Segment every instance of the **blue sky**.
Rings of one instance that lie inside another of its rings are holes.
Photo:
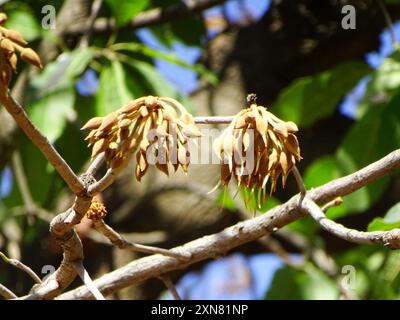
[[[221,259],[210,262],[199,272],[190,272],[184,275],[176,285],[177,291],[183,299],[215,299],[238,300],[263,299],[266,292],[270,285],[276,271],[283,266],[282,262],[276,255],[268,253],[257,254],[248,256],[239,253],[235,253]],[[167,293],[162,297],[165,299],[172,299],[171,294]],[[293,256],[298,260],[299,256]]]

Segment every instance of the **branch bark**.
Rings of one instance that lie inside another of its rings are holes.
[[[151,26],[158,24],[181,19],[200,12],[212,7],[226,2],[226,0],[199,0],[195,1],[182,1],[179,3],[163,8],[157,8],[146,11],[139,14],[126,25],[121,28],[121,30],[129,30]],[[103,34],[118,30],[114,21],[107,18],[97,18],[93,26],[92,33],[95,34]],[[69,35],[81,35],[85,31],[79,26],[71,26],[65,33]]]
[[[388,231],[365,232],[352,229],[346,227],[327,218],[319,206],[307,197],[305,197],[301,204],[301,208],[306,212],[325,230],[347,241],[362,244],[379,244],[392,249],[400,249],[400,229],[395,229]]]
[[[126,287],[153,277],[158,277],[170,271],[183,268],[191,264],[207,259],[223,256],[228,251],[243,244],[257,239],[279,229],[292,222],[301,218],[306,214],[301,201],[302,197],[298,194],[285,203],[270,210],[261,216],[241,222],[222,231],[190,242],[174,249],[191,254],[190,261],[182,261],[175,258],[156,255],[136,260],[120,268],[101,277],[94,282],[96,286],[103,294],[107,295]],[[350,175],[332,181],[320,187],[308,191],[306,197],[320,206],[340,196],[345,196],[364,186],[373,182],[392,171],[400,167],[400,150],[396,150],[379,160]],[[90,299],[92,296],[86,287],[81,287],[58,296],[58,299]]]
[[[78,195],[86,192],[83,184],[65,161],[47,139],[32,122],[28,117],[25,111],[19,103],[7,92],[0,90],[0,103],[4,106],[27,136],[39,149],[56,170],[74,193]]]

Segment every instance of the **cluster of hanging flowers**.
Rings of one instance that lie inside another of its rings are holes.
[[[156,167],[168,176],[170,163],[176,171],[180,166],[186,174],[190,159],[188,143],[189,139],[200,137],[202,134],[196,126],[193,118],[179,102],[171,98],[147,96],[132,101],[118,110],[103,117],[96,117],[89,120],[81,129],[91,130],[86,138],[92,148],[92,158],[103,152],[110,168],[119,169],[125,166],[131,154],[136,152],[136,162],[135,175],[138,182],[144,176],[149,166],[151,156]]]
[[[249,189],[253,195],[256,190],[258,193],[258,202],[259,206],[265,202],[266,194],[266,184],[270,181],[270,193],[275,191],[278,180],[281,176],[283,188],[285,186],[286,180],[288,175],[293,168],[296,162],[302,159],[300,153],[299,144],[295,134],[298,130],[296,124],[290,121],[288,122],[283,121],[268,111],[265,107],[257,105],[255,95],[248,95],[248,108],[242,110],[234,116],[233,120],[220,136],[214,142],[213,149],[221,157],[221,179],[219,183],[226,187],[232,178],[235,177],[239,188],[244,187]]]
[[[13,72],[16,72],[18,60],[17,52],[20,58],[25,61],[40,68],[43,68],[39,57],[33,49],[25,47],[28,44],[19,32],[11,29],[8,29],[3,26],[7,19],[7,14],[0,12],[0,84],[3,88],[7,88],[11,80]]]

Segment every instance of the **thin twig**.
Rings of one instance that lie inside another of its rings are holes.
[[[0,283],[0,296],[1,296],[8,300],[9,299],[14,299],[18,297],[10,290],[6,287]]]
[[[186,3],[182,1],[164,8],[157,8],[142,12],[137,15],[127,24],[120,30],[130,30],[176,20],[195,14],[222,3],[226,2],[228,0],[199,0]],[[93,34],[102,34],[112,32],[117,30],[115,21],[107,18],[97,18],[93,27]],[[74,35],[84,33],[84,30],[79,26],[70,26],[66,33]]]
[[[165,275],[162,275],[158,277],[164,284],[170,292],[174,299],[177,300],[182,300],[175,286],[171,280],[169,276]]]
[[[82,262],[79,262],[75,263],[75,266],[77,273],[90,292],[91,292],[96,299],[97,300],[106,300],[104,297],[95,285],[86,269],[84,267]]]
[[[91,162],[86,172],[86,173],[91,175],[94,176],[100,168],[103,163],[105,159],[105,154],[103,153],[101,153]]]
[[[20,190],[23,201],[28,212],[31,213],[35,210],[36,206],[33,200],[31,193],[29,189],[28,183],[23,166],[21,158],[19,151],[14,151],[13,155],[12,156],[12,161],[13,169],[19,189]]]
[[[306,189],[303,180],[299,171],[296,165],[294,165],[292,170],[296,180],[296,182],[300,191],[300,193],[303,197],[306,193]]]
[[[190,259],[190,255],[186,254],[182,254],[178,252],[156,247],[143,245],[129,242],[126,240],[117,232],[109,226],[101,219],[94,219],[93,222],[96,229],[98,231],[102,234],[114,245],[121,249],[129,250],[133,251],[154,254],[159,254],[180,259],[186,260]]]
[[[327,218],[319,206],[312,200],[307,197],[302,200],[301,208],[307,212],[323,229],[347,241],[362,244],[380,244],[393,249],[397,249],[400,248],[400,229],[393,229],[389,231],[385,231],[365,232],[352,229],[346,227]]]
[[[92,34],[95,21],[97,17],[101,7],[103,0],[94,0],[91,7],[91,12],[89,17],[88,17],[86,30],[85,31],[82,37],[78,46],[80,48],[85,48],[89,46],[90,38]]]
[[[343,199],[340,197],[338,197],[333,200],[327,203],[323,206],[321,208],[322,212],[326,213],[330,208],[338,206],[342,204],[343,203]]]
[[[392,42],[392,44],[394,47],[397,43],[397,42],[393,25],[392,20],[386,7],[383,1],[381,0],[377,0],[377,2],[384,17],[385,21],[386,24],[389,31]]]
[[[42,282],[40,278],[38,276],[32,269],[16,259],[8,258],[5,254],[0,251],[0,258],[5,262],[23,271],[29,275],[36,283],[40,283]]]
[[[110,168],[100,180],[93,184],[88,188],[87,194],[93,197],[104,190],[113,183],[116,178],[118,174],[119,170],[114,169]]]
[[[0,102],[13,117],[22,130],[23,130],[28,137],[38,148],[61,176],[67,184],[72,192],[76,194],[81,194],[85,192],[85,187],[69,166],[47,139],[32,122],[28,117],[25,111],[22,107],[8,92],[4,92],[4,90],[0,90]]]

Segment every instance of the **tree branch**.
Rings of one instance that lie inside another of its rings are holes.
[[[93,295],[96,299],[97,300],[105,300],[104,296],[99,291],[94,284],[89,274],[84,267],[82,261],[75,263],[75,267],[78,274],[81,279],[88,289]]]
[[[166,287],[170,292],[172,296],[175,300],[182,300],[175,286],[171,280],[169,276],[165,275],[161,275],[159,278],[164,284]]]
[[[27,136],[38,148],[61,176],[67,184],[70,189],[76,194],[81,194],[85,193],[85,187],[69,166],[47,139],[32,122],[28,117],[25,111],[19,103],[7,92],[0,90],[0,102],[14,118],[17,123]]]
[[[184,253],[182,254],[178,252],[156,247],[138,244],[129,242],[125,239],[113,229],[109,226],[101,219],[94,219],[92,220],[97,231],[104,235],[111,243],[119,248],[137,252],[140,252],[154,254],[159,254],[176,258],[186,260],[190,259],[190,256]]]
[[[156,8],[140,13],[131,21],[126,25],[121,28],[121,30],[130,30],[176,20],[181,19],[225,2],[227,0],[198,0],[196,1],[182,1],[179,3],[163,8]],[[92,29],[93,34],[103,34],[118,30],[114,21],[107,18],[97,18]],[[85,32],[84,31],[81,26],[72,26],[65,32],[70,35],[79,35]]]
[[[10,290],[6,287],[0,283],[0,296],[1,296],[8,300],[9,299],[14,299],[18,297]]]
[[[101,277],[95,281],[95,285],[103,294],[107,295],[126,287],[153,277],[157,277],[170,271],[183,268],[191,264],[208,259],[223,256],[228,251],[245,243],[253,241],[303,217],[305,212],[298,194],[285,203],[272,209],[260,216],[241,222],[218,233],[197,239],[174,249],[180,252],[185,252],[191,255],[191,259],[187,262],[175,258],[155,255],[136,260],[124,266]],[[322,205],[338,197],[347,195],[364,186],[373,182],[392,171],[400,167],[400,151],[396,150],[381,159],[358,171],[345,177],[334,180],[320,187],[307,191],[307,197],[318,205]],[[58,299],[91,299],[92,295],[85,286],[60,295]]]
[[[29,267],[24,264],[20,261],[16,259],[8,258],[5,254],[0,251],[0,258],[5,262],[23,271],[29,275],[36,283],[40,283],[42,282],[41,280],[35,272]]]
[[[347,228],[346,227],[327,218],[319,206],[307,197],[301,202],[301,209],[305,210],[323,229],[347,241],[362,244],[380,244],[393,249],[400,249],[400,229],[395,229],[388,231],[365,232]]]

